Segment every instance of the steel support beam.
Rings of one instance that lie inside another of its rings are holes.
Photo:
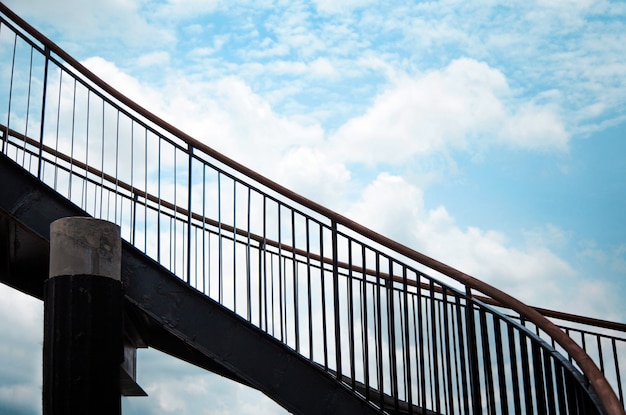
[[[296,414],[373,414],[381,412],[366,402],[342,383],[272,337],[188,285],[127,243],[122,242],[122,284],[125,301],[126,317],[131,319],[145,338],[147,345],[262,391],[279,404]],[[49,226],[54,220],[69,216],[87,216],[84,212],[4,156],[0,154],[0,176],[9,184],[0,194],[0,208],[10,218],[45,240],[50,238]],[[5,256],[0,265],[10,256],[6,251],[0,254]]]

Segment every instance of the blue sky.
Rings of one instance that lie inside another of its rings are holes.
[[[119,0],[106,2],[70,0],[4,0],[7,5],[100,76],[154,112],[209,145],[281,183],[372,228],[518,296],[530,304],[626,322],[626,282],[626,3],[596,0],[508,1],[506,7],[492,1],[293,1]],[[150,398],[125,400],[126,413],[248,413],[283,413],[275,405],[251,391],[150,351],[141,351],[139,377]],[[2,330],[0,374],[0,408],[14,407],[19,414],[39,414],[40,369],[32,359],[40,359],[41,305],[2,287],[0,311]]]

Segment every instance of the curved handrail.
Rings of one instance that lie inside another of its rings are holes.
[[[131,100],[96,75],[0,2],[0,11],[14,21],[31,36],[43,44],[47,50],[57,55],[92,83],[133,111],[184,142],[238,172],[254,180],[275,192],[309,209],[325,216],[335,223],[360,234],[377,243],[455,280],[470,289],[476,290],[518,313],[541,329],[557,343],[575,360],[600,400],[606,412],[611,415],[625,414],[615,393],[597,366],[576,342],[539,312],[511,296],[490,285],[437,260],[399,243],[309,199],[304,197],[207,146]]]
[[[41,146],[44,152],[86,171],[97,177],[101,177],[110,182],[115,182],[117,186],[133,194],[155,203],[159,203],[173,212],[186,216],[191,215],[193,219],[211,226],[219,227],[228,232],[233,232],[243,237],[249,237],[258,243],[278,248],[285,252],[292,253],[303,256],[309,255],[311,259],[330,265],[334,264],[332,258],[322,257],[274,240],[236,228],[228,224],[221,223],[193,212],[188,212],[187,208],[175,205],[137,187],[115,178],[106,173],[86,164],[81,161],[40,143],[36,140],[27,136],[0,123],[0,132],[7,131],[9,135],[35,147]],[[626,333],[626,324],[618,322],[595,318],[534,306],[529,306],[544,316],[564,321]],[[339,261],[338,264],[340,269],[349,269],[357,273],[363,273],[373,276],[380,275],[381,278],[403,283],[413,287],[420,285],[422,289],[429,289],[428,284],[409,279],[405,281],[402,277],[390,275]],[[506,305],[490,297],[472,294],[472,297],[486,304],[507,309]],[[442,290],[439,288],[434,289],[438,292]]]

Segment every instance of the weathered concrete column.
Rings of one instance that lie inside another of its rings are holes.
[[[113,223],[85,217],[71,217],[58,220],[51,224],[50,248],[50,273],[45,285],[44,300],[43,391],[43,415],[90,414],[121,414],[120,375],[120,364],[123,359],[123,302],[121,282],[121,243],[119,227]]]

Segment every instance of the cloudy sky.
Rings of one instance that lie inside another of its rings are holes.
[[[508,1],[506,7],[494,1],[417,1],[317,0],[307,1],[133,0],[7,0],[3,2],[105,80],[158,115],[207,144],[284,185],[363,224],[513,294],[529,304],[626,322],[626,150],[626,3],[589,0]],[[124,414],[187,414],[285,413],[263,395],[150,350],[139,352],[139,381],[151,397],[124,399]],[[0,285],[0,412],[6,414],[40,414],[42,304]]]

